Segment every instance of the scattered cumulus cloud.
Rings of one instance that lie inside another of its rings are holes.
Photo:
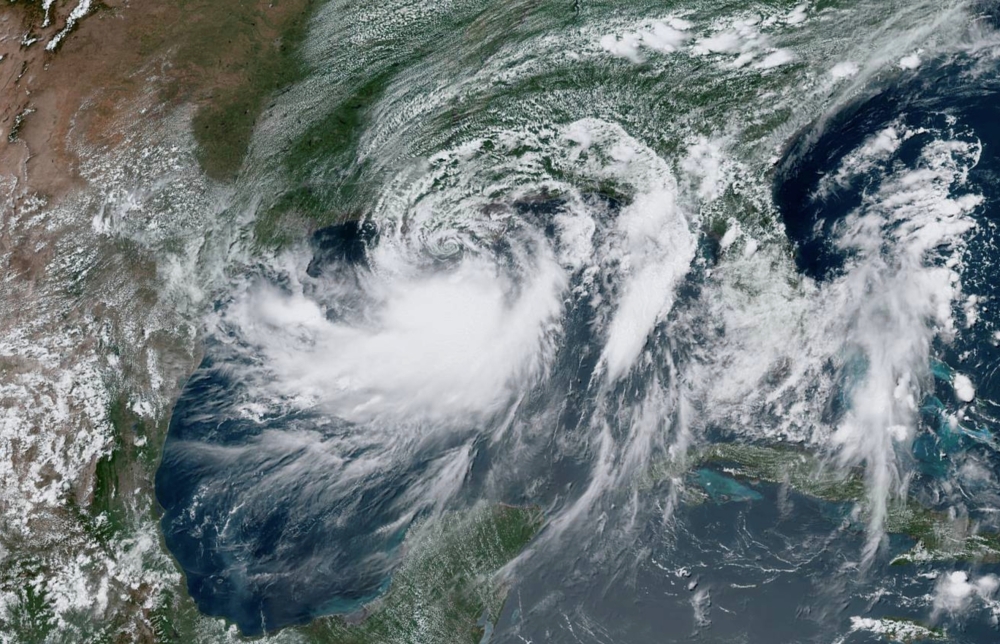
[[[1000,580],[997,576],[989,574],[974,578],[964,571],[954,571],[940,578],[934,591],[933,604],[935,617],[945,613],[955,616],[965,613],[978,600],[984,602],[996,615],[996,609],[1000,603],[992,599],[1000,585]]]
[[[912,70],[918,68],[922,62],[921,55],[920,57],[921,51],[919,51],[901,58],[898,64],[901,69],[908,70]]]
[[[769,54],[753,66],[758,69],[771,69],[794,62],[794,57],[790,51],[783,49],[779,49]]]
[[[645,45],[651,49],[664,53],[669,53],[675,51],[687,40],[688,36],[683,30],[680,30],[661,22],[658,22],[653,25],[651,30],[642,33],[642,40]]]
[[[630,33],[619,37],[613,34],[604,35],[600,41],[603,49],[614,56],[628,59],[634,63],[640,63],[644,61],[644,57],[640,53],[639,48],[641,41],[641,36],[636,33]]]
[[[808,5],[804,4],[800,4],[793,9],[784,19],[785,23],[791,25],[798,25],[807,21],[807,13]]]
[[[702,137],[689,147],[687,155],[681,162],[681,166],[686,176],[690,178],[695,186],[698,197],[703,200],[708,201],[718,198],[729,181],[729,177],[724,167],[725,157],[720,140],[710,140]]]
[[[662,53],[671,53],[679,49],[690,36],[685,32],[691,28],[691,23],[685,20],[677,18],[673,18],[666,21],[657,21],[653,23],[648,28],[622,35],[608,34],[602,37],[600,43],[604,50],[617,57],[625,58],[635,63],[642,63],[645,59],[640,47]]]
[[[687,48],[688,53],[699,56],[714,55],[735,55],[726,65],[731,68],[742,68],[752,65],[755,70],[768,70],[788,64],[796,60],[796,56],[788,49],[775,47],[761,30],[781,24],[796,25],[806,22],[808,5],[800,4],[784,17],[772,16],[765,21],[756,16],[744,17],[726,25],[719,25],[695,38],[690,31],[694,27],[688,20],[673,18],[654,22],[623,34],[606,34],[600,38],[601,48],[612,55],[638,64],[644,62],[649,51],[666,54],[681,50],[690,42]],[[844,63],[835,67],[834,76],[839,78],[857,74],[857,66],[852,63]]]
[[[955,374],[953,381],[953,385],[956,396],[959,400],[966,403],[971,402],[975,397],[975,388],[970,378],[963,374]]]
[[[743,40],[739,34],[735,31],[724,31],[702,39],[698,40],[695,49],[697,53],[731,53],[738,52],[743,44]]]
[[[859,73],[859,67],[856,63],[849,61],[845,61],[836,64],[831,68],[830,73],[833,78],[838,80],[853,77]]]

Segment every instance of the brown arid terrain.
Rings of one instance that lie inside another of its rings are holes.
[[[312,0],[252,1],[247,0],[154,2],[150,0],[109,0],[92,4],[84,0],[90,10],[78,20],[69,21],[78,7],[71,2],[55,2],[47,12],[39,3],[5,0],[0,23],[0,125],[8,147],[0,158],[0,174],[17,177],[22,188],[57,200],[80,181],[75,148],[107,149],[121,142],[122,127],[138,119],[154,118],[179,105],[189,103],[202,108],[196,117],[199,140],[208,144],[202,162],[214,178],[228,178],[236,170],[254,122],[270,92],[294,80],[299,72],[293,44],[304,27]]]
[[[0,515],[0,641],[47,641],[54,632],[77,641],[168,641],[178,614],[196,615],[181,589],[181,577],[157,536],[153,480],[173,398],[197,361],[195,316],[178,313],[199,296],[180,264],[198,261],[201,234],[211,214],[190,204],[206,204],[208,194],[224,193],[241,166],[255,122],[272,94],[302,74],[296,45],[310,15],[312,0],[98,0],[2,0],[0,7]],[[170,231],[191,231],[191,246]],[[179,297],[170,280],[189,291]]]

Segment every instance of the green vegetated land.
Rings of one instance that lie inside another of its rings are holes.
[[[272,7],[263,3],[240,5],[240,10],[219,15],[218,20],[196,19],[184,37],[191,45],[181,48],[179,64],[217,76],[209,96],[201,100],[192,122],[199,163],[208,176],[219,181],[235,180],[245,162],[254,130],[268,102],[281,92],[304,80],[309,72],[301,51],[310,21],[323,0],[282,0],[277,17]],[[344,80],[343,86],[352,89],[283,151],[280,170],[287,188],[265,199],[257,218],[253,234],[260,246],[277,249],[302,238],[304,233],[323,225],[359,216],[352,207],[362,174],[353,154],[364,128],[364,119],[393,76],[393,65],[369,77]],[[202,7],[204,0],[186,0],[192,11],[204,8],[209,14],[220,13],[210,7]]]
[[[111,584],[106,591],[111,602],[129,604],[128,609],[111,611],[111,619],[97,622],[89,612],[63,612],[57,617],[54,607],[56,600],[46,582],[55,573],[52,560],[43,555],[59,546],[69,548],[85,561],[82,571],[86,573],[95,562],[126,557],[139,545],[133,537],[145,526],[155,522],[151,470],[155,461],[153,442],[148,437],[161,435],[166,429],[140,417],[129,408],[126,397],[121,396],[112,401],[107,413],[116,435],[113,449],[95,463],[90,498],[67,497],[63,510],[50,516],[52,542],[19,543],[8,541],[14,547],[0,559],[0,590],[9,597],[0,614],[0,635],[10,636],[10,642],[86,641],[97,644],[102,642],[151,641],[152,634],[145,632],[139,609],[149,589],[145,587],[121,587]],[[154,567],[157,562],[142,560]],[[164,569],[162,574],[170,575],[172,571]]]
[[[438,521],[418,527],[403,545],[406,553],[385,594],[365,607],[360,614],[349,616],[322,616],[305,626],[288,628],[267,640],[276,642],[323,644],[406,644],[419,642],[429,644],[479,644],[487,628],[496,623],[509,590],[497,573],[521,553],[543,526],[543,515],[540,508],[484,504],[470,511],[457,512]],[[151,616],[157,642],[164,644],[187,644],[191,642],[213,642],[230,632],[221,622],[200,615],[189,598],[167,591]]]
[[[269,99],[277,92],[304,78],[306,69],[299,50],[315,8],[321,3],[317,0],[284,0],[268,3],[241,3],[234,12],[227,2],[220,10],[204,6],[203,0],[187,0],[191,10],[209,14],[207,18],[196,19],[186,35],[189,45],[180,51],[180,64],[217,74],[220,80],[211,97],[202,103],[194,117],[192,125],[198,146],[198,158],[207,175],[218,180],[232,180],[243,164],[255,126]]]
[[[862,519],[866,513],[866,491],[862,472],[855,471],[845,475],[825,466],[818,457],[794,448],[726,443],[708,446],[692,457],[690,465],[714,468],[739,481],[784,484],[796,492],[833,503],[859,503],[862,510]],[[925,508],[914,499],[895,501],[890,506],[885,528],[890,533],[908,536],[915,541],[914,549],[892,560],[896,565],[932,561],[1000,561],[1000,535],[989,532],[979,533],[967,520],[955,519],[946,513]]]
[[[318,620],[304,629],[310,641],[327,644],[401,644],[410,642],[477,643],[481,641],[486,623],[495,624],[507,594],[507,587],[493,575],[522,551],[542,526],[542,513],[538,508],[497,505],[479,510],[449,527],[449,521],[441,521],[419,537],[412,556],[394,573],[391,586],[386,595],[371,606],[370,613],[359,623],[352,623],[340,617],[329,617]]]
[[[289,188],[277,196],[260,214],[255,224],[254,234],[258,243],[266,247],[282,247],[293,241],[300,226],[289,226],[289,221],[303,220],[319,226],[362,216],[355,206],[361,185],[363,168],[355,162],[355,151],[363,131],[366,114],[380,98],[393,74],[391,68],[359,84],[356,89],[294,141],[282,160]]]

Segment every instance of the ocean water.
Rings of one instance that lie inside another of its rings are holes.
[[[992,8],[982,4],[848,2],[727,4],[453,3],[366,8],[331,1],[315,17],[306,47],[314,75],[278,100],[259,131],[233,208],[260,218],[304,189],[338,220],[291,247],[230,257],[226,283],[205,323],[205,359],[177,402],[156,486],[167,544],[182,566],[197,606],[255,636],[324,615],[355,613],[386,592],[414,534],[484,502],[540,506],[546,525],[506,573],[510,590],[491,642],[859,642],[926,637],[962,642],[995,642],[999,615],[996,469],[997,323],[995,285],[998,47]]]

